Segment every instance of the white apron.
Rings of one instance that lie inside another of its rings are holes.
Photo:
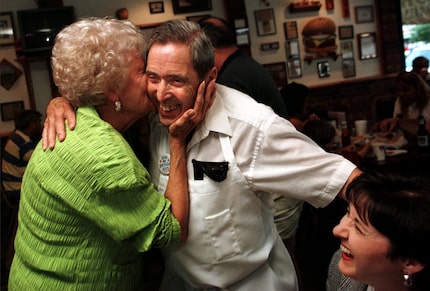
[[[176,249],[164,251],[166,263],[166,269],[161,290],[190,290],[201,289],[214,290],[218,289],[239,290],[263,290],[267,291],[276,290],[298,290],[294,266],[277,232],[273,219],[272,196],[267,193],[262,193],[259,198],[252,190],[237,166],[229,137],[220,135],[219,139],[225,160],[229,162],[229,167],[226,179],[220,182],[216,182],[205,175],[203,180],[194,180],[192,160],[196,146],[188,152],[188,167],[190,200],[190,213],[188,238],[186,244]],[[154,162],[161,161],[168,151],[167,135],[160,132],[160,128],[153,137],[158,149],[151,147],[152,153],[151,174],[158,171],[155,177],[159,176],[154,183],[159,187],[159,191],[165,191],[168,175],[160,174],[160,166],[155,167]]]

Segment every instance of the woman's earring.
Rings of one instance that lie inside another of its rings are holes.
[[[404,274],[403,277],[403,282],[404,286],[408,287],[408,288],[412,287],[413,283],[412,278],[410,275],[406,274]]]
[[[118,100],[116,101],[115,102],[115,108],[114,108],[116,112],[120,112],[122,109],[122,103]]]

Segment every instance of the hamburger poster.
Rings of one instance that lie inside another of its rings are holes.
[[[337,47],[336,42],[336,25],[331,19],[323,17],[318,17],[309,21],[304,27],[302,31],[303,43],[305,48],[305,52],[309,54],[313,55],[317,57],[324,57],[334,55],[336,55],[336,51]]]

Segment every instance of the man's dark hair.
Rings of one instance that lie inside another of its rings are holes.
[[[40,112],[33,110],[24,110],[16,114],[15,119],[15,128],[19,130],[24,130],[28,128],[31,123],[32,122],[37,121],[41,119],[42,115]]]
[[[212,42],[213,47],[218,48],[229,47],[236,44],[236,36],[234,27],[224,19],[212,16],[201,18],[198,22],[200,26]],[[222,25],[216,25],[210,20],[215,20],[219,21]]]

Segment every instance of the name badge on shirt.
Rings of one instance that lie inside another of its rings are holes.
[[[170,166],[170,155],[168,154],[163,154],[159,159],[159,168],[162,174],[167,175],[169,174]]]

